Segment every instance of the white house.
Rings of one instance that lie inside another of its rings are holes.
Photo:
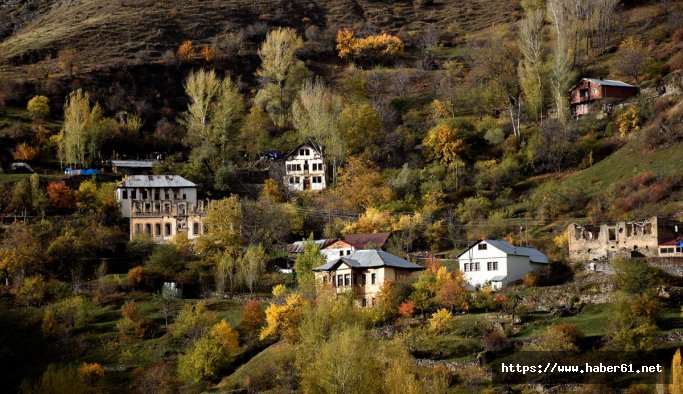
[[[351,244],[348,243],[343,240],[338,240],[325,247],[320,251],[326,258],[328,262],[338,259],[342,257],[348,256],[355,252],[355,247]]]
[[[197,200],[197,185],[178,175],[134,175],[128,177],[123,181],[117,185],[116,196],[118,202],[121,210],[122,217],[127,218],[131,218],[131,209],[133,201],[138,201],[150,204],[157,202],[169,202],[181,200],[187,202],[193,206],[196,206]]]
[[[319,151],[312,144],[304,143],[299,146],[288,154],[285,158],[285,169],[284,184],[291,190],[322,190],[326,188],[326,167],[324,159]]]
[[[512,245],[506,241],[500,240],[479,240],[458,256],[460,270],[463,272],[465,279],[469,285],[478,288],[486,284],[490,283],[494,289],[499,289],[511,282],[522,279],[527,273],[549,265],[548,257],[535,248],[519,247]]]

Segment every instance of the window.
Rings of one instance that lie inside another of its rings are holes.
[[[342,287],[343,285],[343,277],[342,275],[338,275],[337,278],[337,287]]]
[[[199,233],[199,223],[195,222],[193,224],[193,233],[194,235],[198,235]]]
[[[487,250],[487,244],[483,243],[479,243],[481,244],[478,244],[478,250]]]
[[[480,263],[478,262],[474,263],[473,262],[473,266],[472,271],[480,271]]]
[[[366,307],[367,305],[367,301],[364,297],[362,300],[361,298],[361,305],[362,307]]]
[[[186,200],[187,199],[186,194],[182,194],[183,198],[183,200]]]
[[[155,190],[154,194],[154,198],[155,200],[159,200],[160,198],[160,192],[157,190]]]
[[[165,223],[165,234],[166,236],[170,236],[171,234],[171,223]]]
[[[498,269],[498,262],[487,262],[487,270],[490,271],[497,271]]]
[[[161,223],[156,223],[155,226],[155,235],[160,236],[161,234]]]
[[[142,229],[141,231],[141,224],[137,223],[135,226],[135,234],[137,234],[141,233]]]
[[[304,149],[300,149],[299,151],[299,155],[303,156],[304,154]]]
[[[371,275],[371,283],[372,285],[376,284],[376,275],[377,274],[373,273]]]
[[[470,263],[464,263],[463,271],[465,272],[469,272],[470,270]]]
[[[147,190],[143,190],[141,193],[142,197],[142,199],[146,200],[148,198],[148,194]]]
[[[343,250],[341,251],[339,251],[339,256],[342,257],[343,255]]]
[[[292,184],[296,183],[294,181],[294,177],[290,177],[289,179],[289,183]]]
[[[352,254],[351,253],[351,250],[347,250],[346,253],[348,255]]]
[[[349,286],[350,284],[350,274],[345,274],[344,277],[344,286]]]
[[[152,227],[151,229],[151,224],[147,223],[146,225],[145,223],[145,233],[149,235],[151,235]]]
[[[361,274],[361,285],[364,286],[366,285],[366,274]]]
[[[128,199],[128,191],[124,189],[122,192],[122,199]]]
[[[374,308],[375,304],[375,299],[374,296],[371,300],[371,306],[373,306]]]
[[[137,198],[136,195],[136,190],[134,189],[135,190],[131,190],[131,199],[135,199]]]

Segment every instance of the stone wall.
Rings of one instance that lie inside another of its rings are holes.
[[[678,276],[683,276],[683,257],[671,257],[669,258],[651,258],[647,259],[648,264],[665,272],[671,275]]]

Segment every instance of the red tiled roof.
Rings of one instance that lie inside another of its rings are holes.
[[[357,249],[365,249],[368,244],[374,244],[378,249],[382,249],[387,241],[391,233],[387,232],[381,233],[359,234],[355,234],[347,235],[343,240]]]
[[[677,237],[679,238],[669,240],[661,243],[658,245],[663,246],[675,246],[681,243],[683,243],[683,237]]]

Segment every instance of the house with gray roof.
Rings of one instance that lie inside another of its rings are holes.
[[[377,296],[385,282],[393,283],[402,282],[407,283],[417,276],[420,271],[425,270],[423,266],[413,263],[384,251],[372,249],[370,250],[357,250],[351,254],[328,262],[320,266],[313,268],[317,280],[326,285],[333,287],[337,294],[352,291],[359,305],[363,307],[376,305]]]
[[[116,197],[121,209],[122,217],[128,218],[131,217],[131,207],[135,201],[145,203],[151,204],[164,201],[170,202],[182,200],[192,205],[196,205],[197,201],[197,185],[179,175],[134,175],[126,178],[117,185]]]
[[[570,91],[570,107],[572,116],[579,117],[597,111],[609,112],[614,104],[622,102],[627,99],[637,95],[639,91],[638,87],[621,81],[595,78],[582,78]]]
[[[548,266],[549,262],[548,257],[535,248],[515,246],[504,240],[479,240],[470,246],[457,257],[459,261],[459,268],[462,272],[467,283],[474,288],[480,288],[485,285],[489,284],[495,289],[499,289],[512,282],[522,279],[528,273],[539,269]]]

